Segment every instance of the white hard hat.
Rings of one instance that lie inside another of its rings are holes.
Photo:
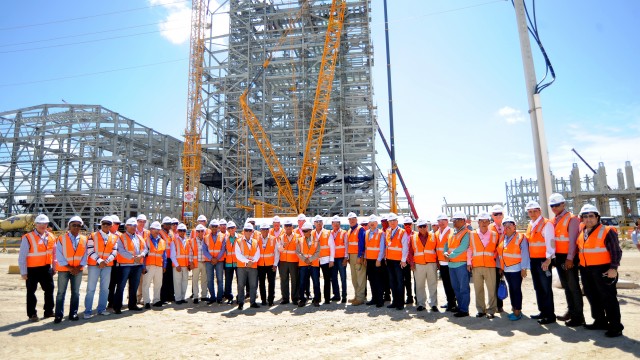
[[[247,218],[246,222],[251,223],[255,223],[255,219],[253,218]]]
[[[228,228],[235,228],[236,226],[236,225],[233,221],[229,221],[227,225]]]
[[[368,220],[369,223],[373,223],[371,222],[377,223],[378,221],[377,215],[373,214],[371,215],[370,216]]]
[[[107,222],[112,224],[113,222],[111,216],[105,216],[101,219],[100,223],[102,224],[103,222]]]
[[[334,217],[333,215],[331,222],[336,222],[340,223],[341,221],[339,216],[335,215]]]
[[[491,216],[488,212],[484,211],[482,211],[477,215],[477,219],[480,220],[491,220]]]
[[[164,217],[162,220],[162,224],[171,224],[172,222],[172,218],[168,217]]]
[[[381,221],[388,221],[387,215],[385,214],[384,213],[381,217]]]
[[[417,221],[417,225],[418,227],[426,225],[430,225],[429,221],[425,220],[426,219],[419,218]]]
[[[393,213],[389,213],[387,216],[388,221],[392,221],[396,220],[397,222],[398,218],[397,214]]]
[[[437,216],[436,220],[447,220],[447,221],[449,220],[448,216],[444,213],[442,213]]]
[[[453,214],[452,219],[462,219],[466,220],[467,218],[466,214],[464,212],[458,211]]]
[[[161,224],[159,223],[161,222],[155,221],[150,225],[150,229],[156,230],[160,230],[161,228]]]
[[[181,222],[176,218],[172,218],[171,220],[171,224],[173,225],[177,225]]]
[[[291,220],[289,219],[285,219],[283,225],[286,226],[292,226],[293,224]]]
[[[281,222],[280,217],[276,215],[275,217],[274,215],[272,222],[274,223],[278,222],[276,223],[280,223]]]
[[[267,229],[271,228],[270,227],[270,225],[266,222],[264,222],[260,224],[260,230]]]
[[[413,220],[409,217],[405,217],[404,220],[403,224],[413,224]]]
[[[220,219],[222,220],[219,220],[218,224],[220,225],[218,226],[224,226],[222,225],[226,226],[227,224],[226,220],[224,219]]]
[[[205,231],[206,229],[206,227],[204,225],[200,224],[198,224],[195,229],[197,231]]]
[[[128,219],[127,220],[125,224],[127,226],[135,226],[137,225],[137,221],[136,218],[132,217]]]
[[[318,221],[322,222],[324,221],[322,216],[318,215],[317,215],[313,218],[313,222],[318,222]]]
[[[579,215],[582,216],[583,214],[590,213],[594,213],[598,215],[600,215],[600,214],[597,208],[593,205],[589,204],[585,204],[581,209]]]
[[[541,209],[541,207],[538,202],[531,200],[526,204],[525,209],[527,211],[533,209]]]
[[[247,221],[244,225],[243,229],[245,230],[249,230],[253,231],[254,229],[252,224],[248,222]]]
[[[349,219],[353,218],[357,218],[357,216],[354,212],[350,212],[349,214],[348,212],[347,218]]]
[[[363,218],[359,218],[359,223],[362,224],[368,224],[369,219],[367,218],[369,217],[361,217]]]
[[[142,214],[139,214],[136,219],[137,221],[139,220],[143,221],[147,221],[147,219],[146,215]]]
[[[566,201],[564,197],[560,194],[558,193],[554,193],[550,195],[549,200],[549,205],[552,206],[560,204],[565,202]]]
[[[514,224],[515,225],[516,223],[514,218],[510,216],[508,216],[508,215],[504,217],[502,222],[503,226],[505,223],[509,223],[510,222]]]
[[[491,208],[491,214],[500,213],[504,212],[503,211],[503,207],[501,205],[497,204]]]
[[[297,216],[297,220],[300,221],[304,221],[302,220],[306,221],[306,216],[304,214],[300,214]]]
[[[198,222],[202,221],[206,222],[207,220],[206,216],[204,215],[199,215],[197,219]]]
[[[209,226],[219,226],[218,221],[216,219],[212,219],[209,224]]]
[[[305,222],[302,226],[302,230],[312,230],[313,228],[310,222],[306,221]]]
[[[177,230],[182,230],[186,231],[187,229],[186,225],[183,223],[179,223],[181,224],[178,224]]]
[[[35,222],[37,224],[47,224],[49,223],[49,219],[47,215],[41,214],[40,214],[36,217]]]
[[[71,217],[68,223],[71,224],[69,223],[75,222],[79,222],[81,225],[84,224],[83,220],[78,216],[74,216],[72,217]]]
[[[120,224],[121,222],[118,216],[114,214],[110,216],[112,220],[113,223],[117,223]]]

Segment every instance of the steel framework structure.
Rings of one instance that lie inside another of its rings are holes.
[[[205,148],[215,153],[213,172],[203,175],[201,180],[216,194],[216,209],[223,218],[242,219],[251,215],[269,215],[252,206],[251,199],[278,206],[285,204],[271,175],[243,118],[239,98],[271,52],[272,58],[270,66],[257,80],[248,100],[252,110],[260,120],[295,192],[306,144],[331,4],[331,0],[283,0],[279,1],[229,0],[228,7],[211,10],[210,19],[213,24],[228,15],[230,25],[228,34],[210,36],[206,40],[203,92],[203,140]],[[375,164],[375,138],[376,122],[372,96],[371,68],[374,54],[370,38],[370,0],[352,0],[347,2],[346,14],[315,186],[307,212],[311,214],[345,214],[350,211],[365,214],[374,213],[383,205],[378,188],[381,174]],[[291,29],[284,43],[277,52],[272,51],[286,29]]]
[[[101,106],[60,104],[35,106],[0,113],[0,214],[7,216],[19,213],[46,213],[56,229],[63,229],[71,216],[80,215],[91,229],[104,215],[117,214],[122,219],[142,213],[151,219],[159,219],[163,216],[179,217],[181,213],[183,173],[180,164],[183,142],[137,123]],[[207,192],[201,196],[201,211],[212,215],[214,207],[213,192]]]

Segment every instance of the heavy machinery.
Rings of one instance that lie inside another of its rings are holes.
[[[0,220],[0,236],[16,237],[20,237],[34,229],[34,223],[36,215],[30,214],[18,214],[20,215],[15,215],[3,220]]]

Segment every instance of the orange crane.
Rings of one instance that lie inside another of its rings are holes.
[[[200,90],[202,86],[204,52],[205,46],[204,33],[205,17],[207,10],[206,0],[192,0],[189,75],[187,121],[184,146],[182,157],[182,167],[184,172],[183,195],[183,207],[182,218],[184,223],[190,227],[194,227],[196,212],[198,211],[199,197],[198,190],[202,161],[201,133],[200,112],[202,105],[202,95]]]
[[[298,183],[298,196],[297,201],[287,176],[261,124],[248,105],[247,100],[248,91],[255,81],[269,65],[271,58],[271,53],[264,63],[260,70],[248,85],[240,98],[240,103],[245,119],[263,157],[279,189],[280,194],[286,199],[290,206],[288,210],[294,213],[305,213],[314,189],[327,114],[339,48],[346,8],[346,0],[333,0],[330,13],[316,92],[306,147]],[[291,25],[281,37],[275,49],[277,50],[293,27]],[[303,7],[298,15],[302,13]],[[263,205],[269,204],[259,203]]]

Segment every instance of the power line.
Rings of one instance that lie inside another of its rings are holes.
[[[122,10],[78,17],[56,20],[45,22],[32,24],[13,26],[12,27],[0,28],[0,31],[12,30],[46,25],[68,22],[87,19],[118,14],[137,11],[151,8],[156,7],[188,2],[190,0],[180,0],[175,2],[159,4],[136,8]]]
[[[188,58],[183,58],[179,59],[160,62],[127,67],[102,71],[72,75],[61,77],[39,80],[23,82],[16,83],[0,84],[0,87],[6,87],[26,85],[40,83],[77,78],[116,72],[129,70],[149,67],[184,61],[188,60]]]
[[[485,2],[462,7],[445,10],[413,16],[401,18],[397,18],[394,20],[388,22],[393,23],[403,22],[406,20],[415,19],[432,16],[444,14],[453,12],[460,11],[472,8],[488,5],[500,2],[505,2],[509,0],[495,0],[493,1]],[[379,22],[376,24],[384,24],[384,22]]]

